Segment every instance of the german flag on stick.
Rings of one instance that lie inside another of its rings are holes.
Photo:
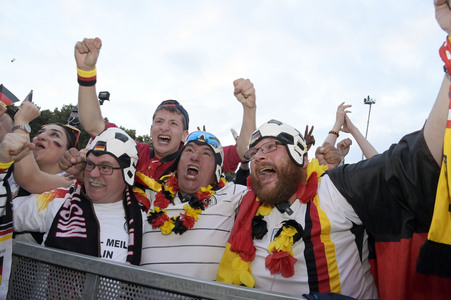
[[[0,102],[5,106],[7,106],[19,101],[19,99],[12,93],[2,84],[0,84]]]
[[[24,102],[27,101],[32,102],[33,94],[33,90],[31,90],[29,94],[28,94],[24,100]]]

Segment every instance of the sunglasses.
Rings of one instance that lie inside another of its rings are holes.
[[[213,147],[214,148],[220,148],[221,146],[219,139],[217,138],[213,135],[207,132],[201,131],[196,131],[192,133],[187,137],[185,144],[192,141],[197,142],[202,142],[207,144]]]
[[[76,135],[76,139],[74,145],[75,148],[77,146],[81,131],[77,128],[69,124],[67,124],[63,126],[67,128],[70,130]]]

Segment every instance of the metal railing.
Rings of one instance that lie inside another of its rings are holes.
[[[274,294],[260,290],[214,282],[193,279],[166,273],[157,272],[123,263],[118,263],[98,258],[32,244],[20,241],[13,241],[13,260],[8,295],[8,299],[164,299],[303,299],[279,294]]]

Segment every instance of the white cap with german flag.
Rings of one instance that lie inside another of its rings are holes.
[[[122,169],[123,178],[126,183],[131,186],[134,184],[135,175],[138,158],[138,153],[136,143],[125,131],[115,127],[111,127],[101,133],[91,142],[88,145],[89,150],[87,156],[91,153],[96,156],[99,156],[104,154],[108,154],[114,157],[117,161]]]

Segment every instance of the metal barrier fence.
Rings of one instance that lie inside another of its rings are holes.
[[[286,299],[302,299],[279,294],[273,294],[264,291],[214,282],[193,279],[170,274],[156,272],[123,263],[119,263],[66,251],[39,246],[20,241],[13,241],[13,261],[8,295],[8,299],[125,299],[129,300],[140,299]]]

